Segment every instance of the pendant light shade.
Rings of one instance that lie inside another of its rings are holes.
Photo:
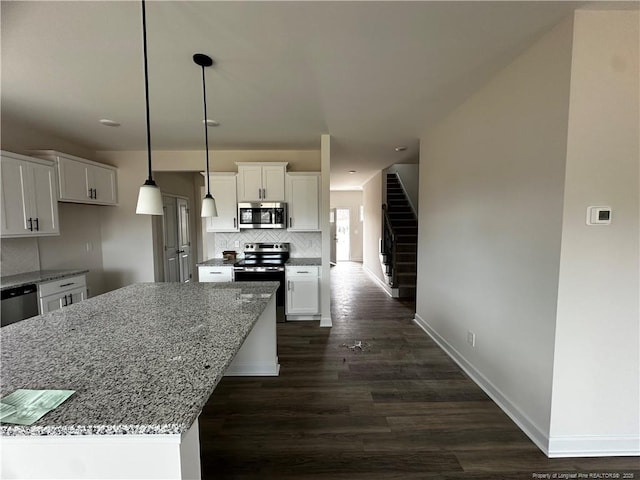
[[[161,192],[152,177],[151,149],[150,130],[149,103],[148,68],[147,53],[146,19],[145,4],[145,0],[142,0],[142,18],[143,40],[144,73],[145,75],[145,94],[146,116],[147,149],[148,169],[148,177],[144,184],[140,188],[136,210],[136,214],[163,215],[163,209]]]
[[[202,207],[201,216],[204,217],[216,217],[218,216],[216,204],[215,199],[208,193],[204,198],[202,203]]]
[[[215,200],[211,194],[210,189],[209,164],[208,128],[207,121],[206,89],[205,78],[205,67],[213,66],[213,61],[208,55],[197,53],[193,55],[193,61],[202,68],[202,79],[203,95],[204,117],[205,143],[206,170],[205,175],[207,187],[207,193],[204,198],[202,204],[201,217],[218,217],[217,209]]]
[[[163,215],[163,206],[160,188],[152,180],[152,184],[147,180],[144,185],[140,186],[136,210],[136,214],[159,215]]]

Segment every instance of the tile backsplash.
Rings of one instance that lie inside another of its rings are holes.
[[[40,266],[38,243],[37,238],[9,238],[1,240],[0,249],[0,275],[6,276],[39,270]]]
[[[224,233],[207,233],[207,258],[221,258],[223,250],[234,250],[241,254],[244,248],[244,243],[251,242],[290,242],[290,256],[296,258],[321,257],[321,232],[291,232],[287,230],[256,230],[244,230],[240,232]],[[237,241],[240,247],[235,247]]]

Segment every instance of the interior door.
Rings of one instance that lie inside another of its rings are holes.
[[[336,251],[337,253],[337,236],[336,217],[337,213],[335,207],[330,210],[330,263],[334,265],[336,264],[337,258]]]
[[[180,282],[180,269],[178,233],[178,219],[176,197],[163,196],[163,229],[164,251],[164,282]]]
[[[192,278],[191,263],[191,251],[189,215],[189,204],[187,199],[183,198],[176,198],[178,226],[177,232],[178,234],[178,250],[180,267],[179,272],[180,277],[179,281],[185,283],[190,282]]]

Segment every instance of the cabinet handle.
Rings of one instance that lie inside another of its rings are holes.
[[[60,287],[65,287],[69,286],[74,285],[75,282],[71,282],[69,283],[61,284]]]
[[[266,199],[266,190],[264,187],[262,190],[263,193],[262,198],[265,199]]]
[[[62,306],[68,306],[68,301],[66,293],[64,296],[64,305]]]
[[[35,218],[35,230],[38,231],[39,231],[39,218]]]
[[[218,272],[212,271],[214,272],[208,272],[213,275],[219,274],[223,274],[223,272]]]
[[[29,225],[29,230],[32,231],[33,231],[33,223],[32,218],[30,218],[28,219]]]
[[[237,228],[237,221],[235,217],[233,220],[234,229]]]
[[[290,291],[291,291],[291,282],[289,279],[287,282],[287,290]]]
[[[292,217],[290,217],[289,220],[289,228],[293,227],[292,226]]]
[[[309,271],[296,271],[296,273],[309,273]]]
[[[93,191],[94,189],[94,199],[97,199],[97,189],[94,188]]]
[[[69,294],[70,303],[68,304],[72,305],[73,303],[73,298],[72,294]]]

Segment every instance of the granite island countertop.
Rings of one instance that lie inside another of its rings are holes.
[[[0,434],[5,436],[48,435],[181,434],[190,428],[230,363],[278,287],[278,282],[133,284],[50,313],[0,328],[2,373],[0,392],[3,397],[17,389],[68,389],[77,391],[67,401],[30,426],[0,424]]]
[[[31,284],[37,284],[45,282],[88,273],[89,269],[67,269],[65,270],[40,270],[13,275],[0,277],[0,290],[18,287]]]

